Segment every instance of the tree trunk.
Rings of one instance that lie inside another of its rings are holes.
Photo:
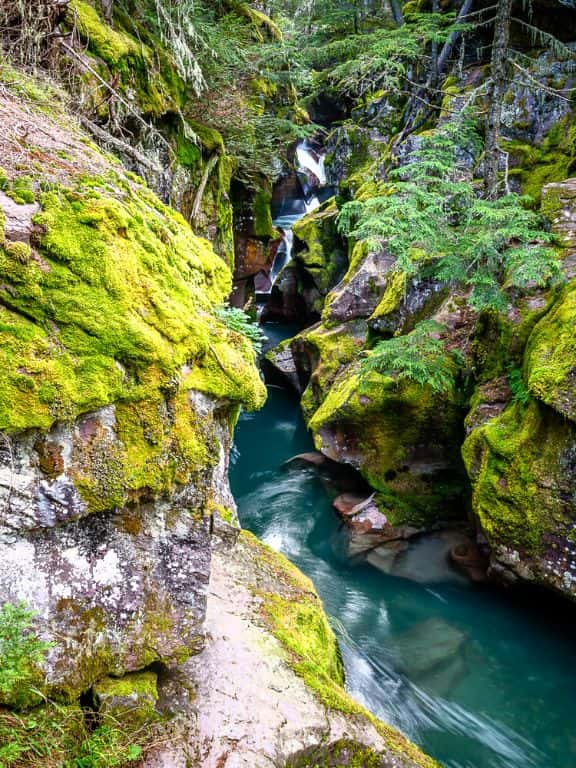
[[[507,86],[507,68],[511,13],[513,0],[498,0],[493,40],[491,65],[492,83],[489,94],[488,109],[486,120],[485,137],[484,182],[486,196],[490,199],[494,199],[498,192],[498,171],[500,156],[499,142],[503,100]]]
[[[113,16],[113,0],[101,0],[101,3],[104,14],[105,19],[107,24],[111,25]]]
[[[444,44],[439,54],[437,44],[433,42],[433,48],[431,58],[431,65],[426,82],[418,88],[409,101],[406,109],[404,129],[396,143],[401,143],[407,136],[422,126],[433,112],[433,107],[423,108],[424,101],[434,101],[434,95],[431,95],[431,90],[437,87],[449,61],[455,46],[461,36],[461,32],[453,32]],[[467,17],[471,10],[474,0],[464,0],[457,17],[456,22],[465,22]],[[434,2],[434,11],[437,7],[436,1]]]
[[[402,9],[399,0],[389,0],[389,2],[393,17],[398,26],[402,26],[404,23],[404,19]]]
[[[452,54],[453,50],[461,35],[461,32],[454,32],[445,43],[439,56],[437,67],[439,75],[442,74]],[[466,23],[466,19],[472,8],[474,0],[465,0],[457,16],[456,22]]]

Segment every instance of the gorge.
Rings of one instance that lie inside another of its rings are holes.
[[[576,282],[576,8],[573,0],[422,0],[403,2],[184,0],[0,0],[0,768],[360,768],[572,768],[576,760],[571,708],[576,699],[574,600],[576,596]]]

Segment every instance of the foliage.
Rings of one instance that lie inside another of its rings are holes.
[[[11,702],[15,700],[25,703],[31,694],[34,695],[33,687],[38,682],[38,669],[44,661],[47,653],[51,647],[50,643],[40,640],[32,630],[35,613],[21,602],[17,604],[5,603],[0,609],[0,700]]]
[[[79,753],[74,762],[74,768],[120,768],[127,764],[139,761],[142,756],[142,746],[132,742],[130,735],[125,733],[118,725],[112,722],[99,726],[80,744]]]
[[[521,369],[511,364],[508,369],[508,380],[514,402],[518,403],[521,405],[527,405],[530,399],[530,393],[524,381],[523,374]]]
[[[512,193],[497,200],[486,200],[479,197],[462,161],[465,156],[477,154],[479,141],[473,125],[469,121],[457,120],[419,138],[419,143],[404,165],[390,172],[387,184],[382,185],[376,195],[365,200],[355,200],[344,205],[339,216],[339,229],[350,237],[367,241],[372,248],[387,248],[396,259],[396,268],[410,275],[425,273],[443,281],[462,284],[470,288],[469,305],[477,311],[487,309],[504,310],[508,304],[505,290],[512,287],[524,289],[532,285],[544,286],[561,277],[557,255],[551,246],[556,240],[545,228],[540,216],[525,206],[529,201]]]
[[[407,379],[424,386],[429,386],[435,392],[449,391],[454,385],[454,356],[446,352],[444,342],[438,337],[445,327],[433,321],[421,321],[411,333],[378,342],[362,361],[360,375],[361,379],[374,372],[400,380]]]
[[[251,321],[248,315],[244,310],[228,306],[221,306],[216,311],[216,316],[220,320],[231,330],[237,333],[241,334],[249,339],[256,353],[261,352],[262,344],[266,337],[259,325]]]
[[[455,23],[455,13],[413,13],[407,16],[407,23],[398,28],[388,29],[379,29],[367,34],[349,35],[342,39],[331,42],[311,55],[315,65],[330,66],[329,82],[348,95],[363,96],[383,89],[390,92],[406,90],[408,70],[420,61],[430,43],[444,43],[453,33],[468,30],[470,25]],[[341,62],[337,66],[333,66],[334,59]]]
[[[36,765],[45,768],[122,768],[139,763],[145,751],[159,735],[152,726],[133,732],[108,715],[98,716],[98,725],[94,728],[90,726],[96,715],[92,710],[86,711],[77,706],[65,706],[47,701],[44,705],[25,713],[16,713],[9,710],[0,710],[0,767],[5,768],[29,768]]]

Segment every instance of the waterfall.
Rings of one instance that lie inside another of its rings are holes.
[[[326,185],[326,175],[324,162],[325,160],[325,155],[316,151],[312,148],[306,139],[298,144],[296,151],[297,162],[299,171],[307,171],[315,177],[316,182],[315,187],[322,187]]]
[[[282,238],[283,242],[278,249],[269,275],[271,284],[270,291],[280,273],[292,261],[293,237],[292,225],[300,219],[320,206],[322,193],[326,189],[325,154],[313,148],[310,142],[303,140],[297,146],[295,155],[296,165],[296,171],[300,196],[287,196],[282,198],[281,203],[273,219],[273,224],[282,231]]]
[[[292,257],[293,239],[293,232],[291,228],[286,228],[283,232],[283,248],[279,248],[274,260],[270,274],[271,285],[273,285],[280,272],[290,262]]]

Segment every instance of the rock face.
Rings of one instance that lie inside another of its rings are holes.
[[[306,215],[294,224],[293,229],[294,238],[291,261],[286,265],[275,283],[269,300],[263,311],[263,320],[278,320],[308,325],[317,321],[322,312],[327,294],[340,280],[346,271],[348,263],[346,248],[336,228],[337,209],[333,197],[319,208]]]
[[[24,602],[37,613],[35,629],[47,640],[56,640],[47,660],[46,691],[73,702],[100,678],[143,670],[155,662],[170,668],[201,648],[211,553],[211,530],[218,527],[217,519],[235,516],[227,481],[227,459],[233,424],[240,404],[256,408],[266,397],[248,340],[227,328],[214,314],[231,289],[231,273],[207,242],[195,236],[181,216],[163,205],[141,181],[109,163],[54,103],[54,119],[28,105],[25,111],[5,94],[0,101],[0,123],[8,124],[19,115],[28,122],[29,143],[16,154],[4,156],[5,191],[0,198],[0,355],[3,373],[0,397],[0,589],[3,602]],[[17,202],[26,178],[26,198],[37,198],[34,203]],[[34,159],[40,149],[46,159],[41,174]],[[57,154],[63,142],[69,148],[66,162]],[[11,703],[9,692],[2,694],[2,703]]]
[[[181,742],[150,755],[146,762],[147,768],[185,768],[187,759],[206,768],[274,768],[281,766],[311,765],[293,756],[305,750],[322,750],[323,745],[343,739],[354,740],[358,754],[371,755],[387,768],[434,768],[435,764],[397,732],[370,716],[344,692],[341,666],[334,638],[312,584],[281,556],[259,543],[251,535],[243,533],[235,549],[220,549],[213,558],[206,624],[208,639],[204,651],[184,664],[185,678],[194,685],[196,696],[190,707],[198,724],[181,737]]]
[[[523,355],[523,369],[526,392],[524,398],[514,400],[502,385],[485,386],[467,420],[470,432],[463,448],[463,454],[473,485],[473,509],[482,533],[490,547],[492,573],[511,583],[519,579],[546,585],[570,597],[576,597],[576,547],[573,540],[576,527],[576,495],[575,472],[576,443],[574,373],[576,369],[576,350],[574,346],[574,284],[569,280],[531,331]],[[576,214],[573,179],[561,184],[551,184],[543,190],[544,206],[567,247],[565,265],[570,276],[572,259],[572,223]]]
[[[318,322],[267,355],[269,371],[301,394],[302,408],[317,447],[330,460],[355,467],[375,492],[374,505],[393,528],[429,529],[453,516],[472,523],[477,540],[453,547],[453,561],[474,578],[484,579],[486,560],[490,558],[490,575],[509,581],[526,579],[574,597],[576,508],[574,487],[576,355],[573,329],[576,318],[576,182],[568,177],[574,171],[574,107],[548,87],[555,79],[570,87],[575,80],[569,64],[555,61],[551,53],[536,52],[528,65],[532,84],[514,78],[504,99],[501,130],[507,159],[500,169],[510,190],[530,195],[550,222],[562,245],[565,286],[545,292],[533,284],[521,296],[510,290],[508,311],[475,315],[467,305],[468,295],[427,276],[414,280],[399,271],[385,243],[377,248],[370,239],[350,241],[348,272],[324,296]],[[422,139],[416,131],[390,154],[386,136],[397,133],[393,108],[381,94],[352,111],[351,119],[328,137],[327,173],[342,198],[360,204],[392,191],[387,181],[390,169],[402,164]],[[361,374],[361,361],[378,342],[409,334],[421,320],[433,320],[445,326],[440,336],[454,363],[455,385],[442,395],[405,379]],[[443,107],[453,113],[463,108],[472,90],[480,86],[486,73],[475,61],[445,79]],[[537,22],[564,39],[559,3],[535,3]],[[301,234],[316,265],[328,265],[330,246],[314,235],[313,221],[308,221]],[[461,171],[469,180],[480,179],[483,161],[474,148],[461,147]],[[385,569],[407,548],[401,541],[395,553],[384,553]],[[358,518],[356,531],[373,526],[374,520]],[[413,243],[421,258],[427,259],[426,243]],[[305,294],[303,285],[296,285],[301,301]],[[382,530],[366,532],[376,539]]]

